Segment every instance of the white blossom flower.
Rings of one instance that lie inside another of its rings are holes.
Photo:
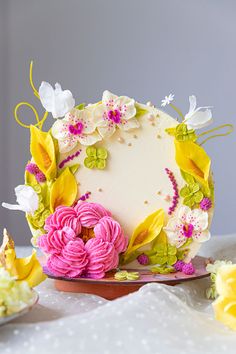
[[[108,91],[104,91],[102,99],[102,104],[95,106],[93,114],[93,118],[96,123],[98,131],[103,138],[107,138],[113,135],[117,127],[122,130],[126,131],[137,128],[140,126],[138,121],[135,117],[136,113],[135,103],[134,99],[124,96],[119,97],[115,95]]]
[[[65,153],[70,151],[75,148],[78,143],[85,145],[92,145],[101,140],[103,140],[96,130],[96,125],[92,118],[93,106],[80,110],[74,108],[68,113],[66,115],[64,119],[57,120],[53,125],[51,129],[52,134],[58,141],[59,145],[59,149],[61,153]]]
[[[200,107],[196,108],[197,104],[196,100],[196,96],[192,95],[193,96],[189,96],[189,100],[190,104],[189,111],[185,116],[185,120],[184,121],[187,125],[188,129],[199,129],[207,126],[212,123],[212,113],[210,109],[209,108],[211,107]],[[201,110],[206,109],[203,111]]]
[[[179,210],[178,215],[170,218],[167,225],[164,229],[167,235],[170,244],[175,245],[177,248],[181,246],[190,238],[197,243],[201,243],[207,241],[210,237],[210,233],[207,228],[208,226],[208,213],[199,209],[195,209],[191,210],[188,206],[182,206]]]
[[[2,203],[2,207],[12,210],[18,210],[22,211],[26,213],[33,214],[38,209],[39,203],[39,199],[38,195],[34,189],[30,186],[24,185],[20,185],[15,188],[15,190],[16,200],[18,204],[14,204]]]
[[[66,113],[68,113],[75,105],[75,101],[72,94],[70,90],[65,90],[63,91],[60,84],[58,83],[55,84],[55,89],[48,83],[43,81],[40,86],[39,89],[39,96],[42,104],[46,111],[51,112],[54,118],[57,118],[64,117]]]
[[[161,106],[164,107],[167,105],[169,105],[174,98],[174,94],[169,94],[169,96],[165,96],[165,97],[161,102]]]

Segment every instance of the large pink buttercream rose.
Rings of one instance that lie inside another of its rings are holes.
[[[113,243],[105,242],[101,239],[92,238],[85,244],[85,248],[87,252],[88,256],[88,264],[86,268],[86,276],[93,278],[103,278],[106,272],[115,268],[118,266],[119,259],[118,254],[115,249]]]
[[[67,226],[74,230],[75,233],[77,234],[81,232],[81,226],[80,219],[79,221],[75,208],[71,207],[60,206],[56,208],[55,212],[46,219],[44,228],[47,231],[58,229],[60,229],[66,226]]]
[[[96,238],[99,238],[105,241],[112,243],[118,253],[123,252],[126,250],[128,242],[128,238],[124,236],[124,234],[119,223],[110,217],[102,217],[104,218],[100,219],[96,226],[94,227],[94,231]]]
[[[46,220],[45,229],[49,232],[38,239],[38,246],[49,256],[47,260],[47,267],[50,272],[56,276],[76,278],[81,276],[95,278],[103,278],[106,272],[117,267],[119,262],[119,253],[126,251],[128,241],[123,232],[119,223],[111,217],[111,213],[98,203],[79,202],[75,207],[66,207],[61,206]],[[84,233],[88,239],[87,243]]]
[[[59,230],[51,230],[45,235],[40,236],[38,240],[38,245],[45,253],[52,254],[59,254],[67,243],[72,240],[76,240],[76,235],[73,229],[69,228],[71,227],[64,226],[63,229]]]
[[[95,203],[89,203],[79,202],[74,208],[76,212],[83,227],[92,228],[96,225],[101,218],[105,216],[111,216],[111,213],[105,209],[102,205]]]
[[[51,255],[47,262],[47,267],[51,273],[57,276],[70,277],[70,278],[79,277],[85,269],[88,263],[86,250],[85,250],[83,241],[80,239],[73,241],[69,241],[67,245],[63,249],[61,255],[55,254]]]

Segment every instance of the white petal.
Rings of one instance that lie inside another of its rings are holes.
[[[103,104],[98,104],[94,109],[92,114],[92,118],[94,122],[97,127],[103,127],[107,125],[107,120],[105,119],[106,115],[107,109]]]
[[[187,206],[183,206],[179,209],[178,214],[179,221],[180,219],[182,223],[185,223],[187,218],[187,216],[190,212],[191,214],[191,209]]]
[[[77,146],[78,142],[78,138],[76,139],[68,139],[70,138],[63,140],[58,140],[58,143],[59,151],[64,154],[65,153],[67,153],[74,149]]]
[[[68,134],[68,128],[69,124],[64,119],[60,120],[58,120],[60,119],[56,120],[54,124],[53,124],[51,128],[51,132],[54,138],[59,139],[57,140],[65,139]]]
[[[83,129],[83,133],[88,134],[90,134],[94,132],[96,128],[96,125],[93,119],[92,118],[92,114],[91,110],[84,109],[86,110],[82,111],[82,117]]]
[[[110,124],[104,127],[99,127],[97,128],[99,133],[101,136],[101,137],[105,139],[110,137],[114,134],[116,129],[114,124],[110,123]]]
[[[114,101],[116,100],[118,96],[114,95],[114,94],[107,90],[106,90],[103,92],[102,101],[104,105],[108,104],[112,106],[113,106]]]
[[[212,113],[210,109],[206,109],[205,111],[196,111],[190,118],[186,119],[186,122],[188,129],[200,129],[207,126],[212,123]]]
[[[2,203],[2,206],[9,209],[14,210],[19,210],[32,214],[38,209],[39,202],[39,198],[37,194],[32,187],[24,185],[20,185],[15,188],[16,200],[18,203],[18,205],[15,205],[6,203]]]
[[[53,117],[55,118],[64,117],[66,113],[67,113],[74,107],[75,103],[75,101],[73,97],[71,92],[69,90],[61,91],[57,88],[55,92],[55,96],[54,105],[52,112]]]
[[[18,204],[14,204],[4,203],[3,201],[2,206],[3,207],[10,210],[17,210],[25,212],[27,212],[27,210],[26,210],[19,205]]]
[[[211,236],[210,232],[207,230],[201,232],[200,231],[198,232],[194,232],[192,237],[194,241],[198,242],[200,243],[205,242],[209,240]]]
[[[125,131],[126,131],[139,128],[140,126],[140,124],[138,120],[134,118],[131,119],[127,121],[123,122],[121,122],[123,123],[118,125],[120,129],[124,130]]]
[[[199,209],[192,209],[187,215],[186,223],[191,224],[194,226],[194,230],[205,230],[208,226],[208,213]]]
[[[47,82],[45,82],[43,81],[40,86],[39,89],[39,94],[41,102],[46,111],[51,112],[53,108],[54,104],[54,99],[55,93],[53,87]]]
[[[97,142],[102,140],[102,138],[96,131],[95,133],[86,135],[87,134],[80,136],[78,136],[78,140],[82,145],[89,146],[95,144]]]
[[[114,109],[118,109],[122,114],[122,118],[127,120],[132,118],[136,115],[135,100],[125,96],[120,96],[122,97],[119,97],[115,100]]]
[[[189,96],[189,102],[190,104],[189,111],[186,115],[185,117],[186,119],[191,116],[194,111],[195,111],[197,103],[196,100],[196,96],[192,95],[193,96]]]
[[[166,232],[168,240],[170,244],[176,246],[178,248],[182,246],[185,242],[186,240],[185,236],[180,233],[174,232],[176,231],[171,230],[166,227],[165,227],[162,229]]]

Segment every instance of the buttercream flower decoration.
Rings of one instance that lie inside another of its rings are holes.
[[[52,113],[53,117],[56,118],[60,118],[65,116],[75,105],[75,101],[71,92],[72,91],[66,90],[62,90],[61,85],[58,83],[55,84],[55,89],[47,82],[43,81],[40,86],[38,92],[40,100],[42,104],[46,111]]]
[[[42,267],[39,262],[37,258],[36,252],[37,251],[33,250],[31,255],[27,257],[23,258],[17,258],[13,239],[11,237],[5,228],[3,234],[3,242],[0,249],[0,265],[8,271],[11,276],[14,276],[17,281],[22,282],[27,282],[30,287],[32,288],[38,285],[47,278],[43,272]]]
[[[106,166],[106,160],[108,156],[107,150],[105,148],[87,147],[86,152],[87,156],[84,161],[85,168],[86,167],[92,169],[96,168],[99,169],[104,169]]]
[[[93,114],[93,118],[96,123],[98,131],[103,138],[107,138],[113,135],[116,129],[117,128],[126,131],[133,129],[139,128],[140,125],[138,121],[135,117],[137,113],[134,99],[124,96],[119,97],[106,90],[103,94],[102,103],[95,106]]]
[[[110,212],[105,209],[102,205],[96,203],[80,202],[73,207],[58,207],[53,214],[49,216],[45,223],[45,229],[48,233],[39,237],[38,241],[38,245],[47,255],[47,267],[49,272],[56,276],[60,276],[72,278],[82,277],[95,278],[100,278],[104,277],[107,271],[117,268],[119,261],[119,254],[125,251],[128,243],[127,237],[124,234],[119,223],[112,218]]]
[[[185,205],[189,206],[190,208],[194,206],[195,204],[199,204],[202,200],[204,196],[202,192],[198,183],[197,182],[193,182],[193,183],[184,186],[180,191],[180,196],[184,198],[183,203]]]
[[[19,210],[29,214],[34,214],[34,212],[38,209],[39,203],[39,199],[38,195],[35,191],[31,186],[24,185],[20,185],[15,188],[15,190],[16,200],[18,204],[1,203],[3,207],[12,210]]]
[[[119,271],[115,273],[114,278],[119,281],[123,281],[127,280],[132,281],[138,280],[140,277],[140,276],[139,272],[120,271]]]
[[[169,105],[174,99],[174,94],[168,94],[170,95],[166,96],[165,97],[161,102],[161,106],[164,107],[167,105]]]
[[[200,243],[207,241],[210,237],[210,233],[208,229],[208,213],[199,209],[195,209],[191,210],[188,206],[182,206],[179,210],[177,215],[169,219],[167,226],[163,228],[167,235],[170,244],[175,246],[178,248],[182,246],[190,238],[194,241]]]
[[[194,129],[194,130],[203,128],[207,126],[212,123],[213,119],[212,118],[212,113],[210,109],[209,108],[211,107],[198,107],[197,109],[197,105],[196,96],[192,95],[193,96],[189,96],[189,104],[190,102],[189,112],[185,115],[185,119],[184,121],[187,125],[188,129]]]
[[[74,108],[68,113],[66,115],[64,119],[57,120],[53,125],[51,130],[52,134],[58,141],[59,145],[59,149],[61,153],[65,153],[70,151],[76,147],[78,143],[88,146],[94,144],[102,139],[96,130],[96,124],[92,117],[92,110],[91,106],[81,110]]]
[[[215,282],[216,290],[219,296],[213,304],[216,319],[222,322],[227,326],[236,331],[236,264],[226,264],[219,267],[216,274],[216,280]]]

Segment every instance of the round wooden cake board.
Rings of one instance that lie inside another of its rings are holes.
[[[175,285],[187,281],[204,278],[210,275],[206,270],[206,264],[210,262],[207,258],[196,256],[192,262],[196,270],[193,275],[186,275],[181,272],[166,274],[153,274],[150,270],[128,269],[128,271],[138,271],[140,275],[140,279],[133,281],[126,280],[124,281],[117,281],[114,277],[115,271],[108,272],[104,278],[100,279],[76,278],[78,279],[60,278],[56,277],[49,273],[45,267],[44,272],[51,278],[55,280],[55,286],[57,290],[65,292],[82,293],[97,295],[106,299],[111,300],[127,295],[136,291],[144,285],[150,283],[161,283],[174,286]]]

